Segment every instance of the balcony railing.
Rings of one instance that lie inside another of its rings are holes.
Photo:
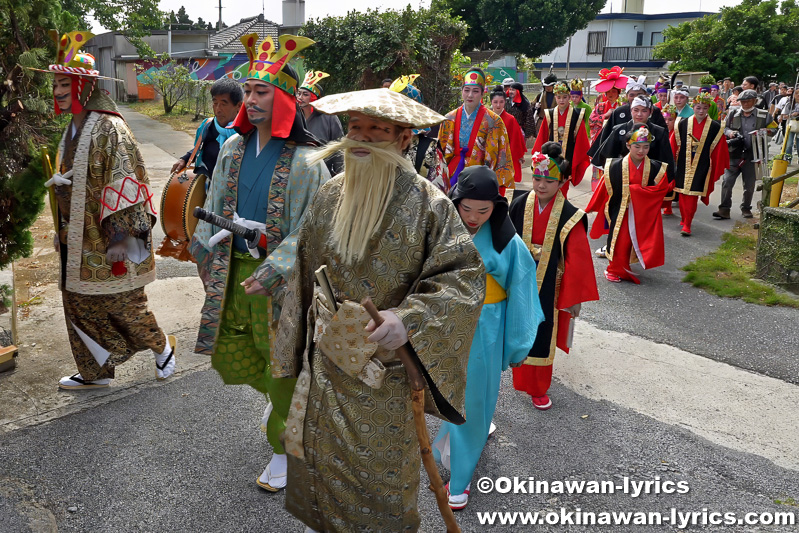
[[[653,58],[652,54],[654,47],[650,46],[637,46],[635,47],[605,47],[603,50],[603,62],[623,62],[646,61],[651,61]]]

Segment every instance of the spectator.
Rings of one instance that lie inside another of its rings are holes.
[[[732,93],[728,100],[728,108],[740,106],[740,104],[738,101],[738,97],[743,90],[742,86],[736,86],[732,89]]]
[[[796,151],[799,156],[799,126],[799,91],[794,90],[792,96],[788,98],[788,102],[783,106],[781,118],[783,123],[787,125],[787,130],[788,139],[786,149],[786,156],[791,156],[794,146],[796,142]]]
[[[176,161],[171,170],[173,174],[182,170],[186,167],[194,151],[196,150],[194,173],[207,175],[206,190],[209,186],[220,150],[225,141],[235,133],[231,126],[239,111],[243,98],[243,91],[240,83],[230,78],[225,77],[215,81],[210,88],[214,117],[206,119],[198,128],[195,135],[194,147]]]
[[[741,210],[743,218],[752,218],[751,204],[755,188],[756,177],[751,132],[765,128],[772,122],[772,118],[767,111],[756,108],[757,93],[752,88],[742,91],[738,98],[741,106],[731,109],[725,121],[725,135],[729,138],[730,166],[724,173],[722,184],[722,198],[717,211],[712,214],[715,219],[729,219],[732,202],[732,190],[739,175],[743,175],[744,196],[741,205]]]

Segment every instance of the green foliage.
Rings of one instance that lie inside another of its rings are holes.
[[[93,16],[99,24],[110,31],[119,32],[126,36],[135,47],[140,57],[154,57],[155,53],[149,45],[142,38],[151,34],[150,29],[163,27],[164,13],[158,8],[159,0],[65,0],[64,9],[68,10],[82,22],[82,27],[87,27],[89,15]]]
[[[459,16],[469,26],[468,35],[461,48],[466,52],[473,49],[500,49],[507,52],[524,54],[530,57],[541,56],[564,44],[573,33],[586,27],[596,16],[605,5],[606,0],[433,0],[432,4],[434,8],[449,9],[453,15]]]
[[[175,106],[189,96],[192,92],[194,80],[192,80],[189,69],[183,65],[176,62],[165,54],[160,57],[163,67],[156,69],[151,69],[142,75],[142,83],[146,85],[151,85],[156,92],[162,96],[164,109],[164,114],[170,114]]]
[[[694,71],[708,71],[716,80],[726,76],[740,81],[743,77],[753,75],[761,79],[779,79],[792,80],[799,65],[799,13],[795,0],[745,0],[737,7],[722,7],[719,15],[711,15],[664,29],[664,42],[656,45],[653,57],[672,60],[671,70]]]
[[[330,17],[308,21],[301,30],[302,34],[316,41],[315,45],[304,51],[304,64],[309,68],[326,72],[331,76],[321,84],[327,93],[334,93],[379,87],[383,79],[409,74],[421,74],[415,84],[423,94],[426,105],[439,112],[446,112],[451,104],[450,81],[450,65],[454,52],[459,46],[466,33],[466,25],[444,12],[434,9],[421,9],[416,12],[408,6],[405,10],[381,12],[369,9],[365,12],[352,11],[343,17]]]
[[[0,241],[0,269],[17,259],[29,256],[33,250],[33,237],[28,229],[35,221],[44,208],[46,189],[44,185],[49,176],[45,174],[43,166],[42,149],[37,150],[31,149],[34,156],[27,168],[22,172],[15,175],[5,182],[0,189],[0,211],[4,216],[0,217],[0,233],[3,237]],[[53,162],[58,147],[59,135],[55,134],[49,140],[48,152]]]
[[[709,74],[707,74],[700,77],[699,82],[701,86],[708,86],[712,85],[716,83],[716,78]]]
[[[716,251],[699,258],[682,268],[689,273],[682,280],[717,296],[742,299],[746,302],[764,305],[778,305],[799,308],[799,299],[777,292],[773,286],[753,280],[755,269],[754,257],[756,246],[756,237],[747,234],[739,226],[731,233],[725,233],[722,237],[722,244]]]
[[[32,249],[32,239],[27,229],[41,211],[44,191],[42,177],[25,170],[31,161],[38,165],[38,148],[58,138],[66,123],[64,119],[53,117],[52,75],[32,71],[25,67],[46,68],[55,56],[55,43],[48,37],[48,30],[55,28],[62,33],[79,29],[79,17],[63,10],[59,3],[46,0],[0,0],[0,63],[0,108],[0,269],[11,261],[30,253]]]

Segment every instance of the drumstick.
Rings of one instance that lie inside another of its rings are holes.
[[[237,236],[244,238],[247,242],[247,247],[253,249],[259,246],[266,249],[266,238],[258,230],[245,227],[230,220],[210,212],[200,207],[196,207],[193,213],[195,217],[228,231]]]

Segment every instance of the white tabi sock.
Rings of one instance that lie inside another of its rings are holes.
[[[176,362],[174,356],[170,359],[168,364],[162,369],[158,368],[164,365],[173,350],[170,344],[168,336],[165,335],[166,339],[165,349],[161,354],[155,354],[157,367],[156,368],[156,374],[159,379],[164,379],[172,375],[175,370]]]
[[[286,454],[274,454],[269,464],[270,471],[272,476],[281,476],[286,475],[287,471],[287,458]]]

